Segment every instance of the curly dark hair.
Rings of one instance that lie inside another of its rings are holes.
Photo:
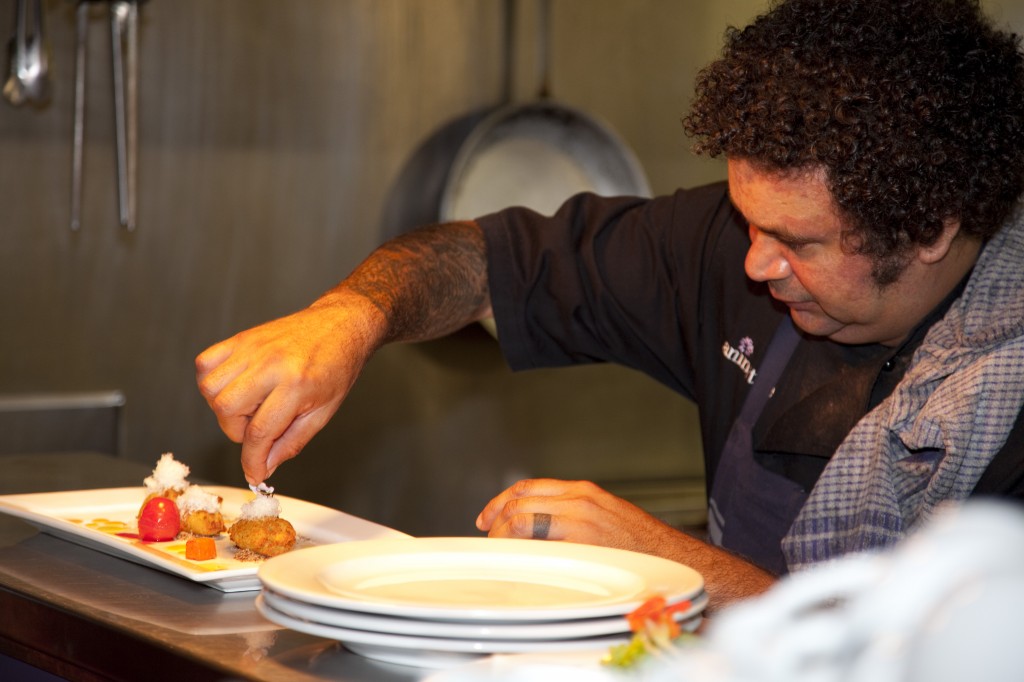
[[[913,246],[933,244],[947,220],[959,220],[962,232],[987,240],[1010,216],[1024,188],[1024,69],[1019,36],[995,29],[982,14],[977,0],[782,0],[744,29],[728,28],[722,56],[699,73],[692,110],[684,119],[684,130],[695,139],[696,153],[745,159],[766,170],[782,172],[824,167],[832,196],[843,216],[856,251],[871,256],[875,264],[874,278],[882,286],[897,279]]]

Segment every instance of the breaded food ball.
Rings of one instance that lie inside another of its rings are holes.
[[[291,523],[280,517],[280,503],[269,495],[257,495],[254,499],[242,505],[238,520],[230,527],[229,534],[232,541],[240,548],[267,557],[276,556],[288,551],[296,544],[296,532]]]
[[[268,557],[276,556],[288,552],[296,543],[296,532],[291,523],[279,517],[263,517],[250,519],[240,519],[231,526],[229,533],[231,540],[240,548]]]

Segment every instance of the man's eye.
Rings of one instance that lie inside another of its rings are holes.
[[[780,240],[781,244],[791,251],[796,252],[800,251],[804,248],[809,245],[809,242],[796,240]]]

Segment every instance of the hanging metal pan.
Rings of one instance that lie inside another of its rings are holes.
[[[640,163],[629,148],[607,124],[577,109],[557,103],[547,95],[548,1],[542,0],[539,14],[542,72],[540,95],[535,101],[504,106],[481,121],[469,134],[455,156],[442,193],[439,212],[441,220],[469,219],[510,206],[524,206],[549,215],[568,197],[584,190],[603,195],[650,196],[650,187]],[[509,54],[506,59],[510,70],[512,61]]]
[[[510,206],[525,206],[546,214],[553,213],[565,199],[578,192],[590,191],[603,195],[626,195],[649,196],[650,189],[642,168],[631,151],[610,128],[579,110],[549,101],[540,101],[527,104],[505,107],[486,118],[469,136],[455,158],[441,200],[441,220],[469,219]]]

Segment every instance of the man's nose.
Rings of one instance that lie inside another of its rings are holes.
[[[787,278],[791,273],[790,265],[779,243],[774,239],[761,233],[755,228],[750,228],[751,244],[745,259],[745,271],[750,278],[760,282],[775,281]]]

